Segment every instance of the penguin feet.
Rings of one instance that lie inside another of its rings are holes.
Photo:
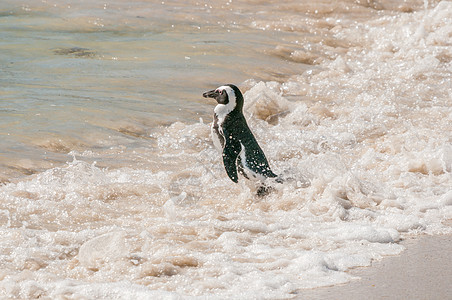
[[[276,186],[276,182],[278,184],[283,184],[286,180],[280,176],[278,176],[274,178],[267,178],[269,179],[265,183],[261,181],[260,182],[256,184],[256,196],[260,198],[264,197],[277,190],[275,186]]]
[[[260,185],[257,189],[256,192],[256,196],[260,198],[264,197],[268,195],[276,189],[272,187],[264,185]]]

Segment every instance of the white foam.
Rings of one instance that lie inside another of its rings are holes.
[[[97,270],[106,264],[114,264],[116,260],[127,257],[128,251],[125,242],[125,232],[111,232],[94,238],[84,243],[80,248],[77,256],[78,260],[86,269]]]

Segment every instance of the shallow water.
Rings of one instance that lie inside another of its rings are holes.
[[[107,149],[118,144],[133,147],[148,145],[137,137],[147,138],[152,128],[178,120],[186,122],[198,121],[199,117],[210,118],[211,104],[200,97],[201,91],[220,82],[231,81],[239,83],[249,78],[263,79],[295,72],[300,66],[263,53],[273,45],[274,32],[262,34],[249,26],[235,25],[236,21],[227,19],[222,25],[216,22],[223,14],[211,15],[210,8],[203,5],[117,1],[108,3],[98,2],[31,1],[26,5],[19,5],[14,1],[3,1],[1,5],[2,47],[0,61],[3,71],[1,76],[3,101],[1,111],[2,149],[1,169],[10,176],[35,173],[67,160],[66,154],[72,150]],[[279,72],[267,72],[280,64],[282,68]],[[246,17],[236,16],[237,21]]]
[[[110,1],[29,1],[25,6],[9,0],[0,3],[0,80],[2,84],[0,117],[0,229],[2,240],[0,247],[0,294],[12,298],[147,298],[151,297],[294,298],[300,290],[350,281],[347,269],[369,265],[372,260],[400,253],[404,248],[397,243],[407,235],[452,232],[446,221],[452,219],[452,108],[451,103],[452,41],[452,3],[446,2],[337,1],[269,3],[265,1],[220,1],[209,4],[196,2]],[[214,104],[201,96],[202,92],[229,82],[239,85],[245,93],[245,109],[249,124],[268,157],[273,170],[290,179],[263,200],[255,198],[255,186],[243,180],[235,185],[227,178],[219,156],[211,143],[209,125]]]

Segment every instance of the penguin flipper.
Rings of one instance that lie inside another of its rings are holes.
[[[264,153],[257,143],[258,142],[256,142],[253,148],[248,152],[246,154],[247,159],[246,162],[247,167],[252,171],[257,174],[259,174],[267,178],[274,178],[278,176],[271,170],[271,169]]]
[[[236,183],[238,182],[237,163],[237,159],[241,149],[240,143],[231,139],[228,139],[223,150],[223,160],[224,166],[229,177],[232,181]]]

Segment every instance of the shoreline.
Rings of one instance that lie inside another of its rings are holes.
[[[302,290],[295,299],[322,299],[353,300],[364,299],[368,300],[375,299],[448,299],[452,293],[452,286],[450,282],[452,277],[452,261],[449,257],[452,253],[452,234],[416,237],[404,239],[401,243],[407,248],[400,255],[387,257],[373,262],[371,266],[350,270],[349,274],[361,278],[345,284],[318,288],[310,290]]]

